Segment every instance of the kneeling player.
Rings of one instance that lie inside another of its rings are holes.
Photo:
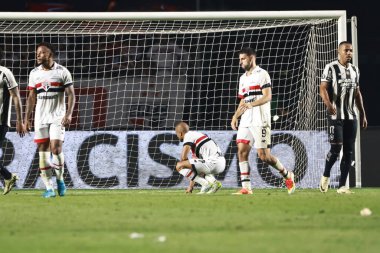
[[[213,176],[224,171],[226,165],[226,161],[220,150],[220,149],[214,141],[206,135],[195,131],[189,131],[189,126],[184,122],[179,122],[175,128],[176,134],[180,141],[183,141],[184,143],[181,155],[181,161],[177,163],[176,170],[182,175],[190,180],[190,184],[185,193],[191,193],[193,189],[195,182],[201,185],[201,191],[197,194],[214,193],[222,187],[222,184]],[[190,151],[192,152],[194,159],[187,159]]]

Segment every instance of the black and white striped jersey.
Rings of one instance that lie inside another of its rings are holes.
[[[330,115],[331,119],[348,119],[352,120],[357,118],[354,108],[355,108],[355,97],[356,91],[359,86],[359,75],[360,77],[359,69],[355,66],[349,63],[347,68],[339,63],[337,60],[326,65],[325,69],[324,69],[321,81],[329,83],[328,89],[328,93],[329,97],[331,103],[336,107],[337,113],[336,115]]]
[[[1,66],[0,67],[0,125],[4,125],[10,127],[11,109],[11,96],[9,92],[9,90],[14,88],[18,86],[13,74],[8,68]]]

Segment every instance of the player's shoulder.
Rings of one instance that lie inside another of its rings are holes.
[[[67,71],[69,70],[64,66],[56,62],[55,61],[55,66],[54,66],[56,70]]]
[[[259,66],[256,66],[255,71],[256,73],[261,74],[268,74],[268,71]]]
[[[40,67],[42,66],[40,65],[36,67],[31,70],[30,73],[31,75],[36,73],[43,68]]]
[[[4,73],[8,73],[6,74],[11,73],[11,70],[8,68],[4,66],[0,65],[0,71]]]

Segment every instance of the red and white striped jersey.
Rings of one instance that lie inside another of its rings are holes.
[[[41,65],[35,68],[30,72],[29,79],[28,90],[35,89],[37,94],[37,101],[35,113],[35,124],[47,124],[59,121],[63,118],[66,112],[65,97],[65,88],[73,84],[71,73],[64,67],[54,62],[53,67],[49,70],[44,70]]]
[[[257,65],[249,76],[246,71],[240,78],[239,85],[239,91],[238,96],[246,102],[252,102],[259,99],[263,96],[262,90],[266,88],[271,88],[271,80],[269,75],[267,71],[263,69],[258,66]],[[254,107],[245,111],[241,117],[239,126],[243,127],[258,126],[270,126],[271,122],[270,107],[270,101],[262,105]]]
[[[182,145],[189,145],[194,157],[194,154],[197,158],[204,159],[208,159],[216,157],[222,156],[222,153],[220,149],[214,141],[206,135],[202,133],[194,131],[188,131],[184,136],[184,144]]]

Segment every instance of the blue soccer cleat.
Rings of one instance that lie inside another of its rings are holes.
[[[66,191],[66,187],[64,181],[62,180],[58,180],[57,178],[57,188],[59,196],[65,196]]]
[[[45,198],[49,198],[57,196],[56,195],[55,191],[52,189],[48,190],[47,190],[41,195]]]

